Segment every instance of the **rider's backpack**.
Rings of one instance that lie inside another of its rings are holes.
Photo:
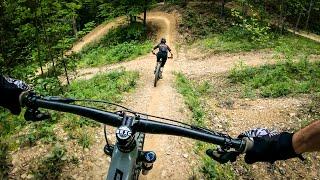
[[[159,44],[159,51],[163,53],[167,53],[168,49],[166,44]]]

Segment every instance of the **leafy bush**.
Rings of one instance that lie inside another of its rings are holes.
[[[193,41],[197,39],[197,38],[201,38],[205,37],[214,33],[221,33],[225,31],[230,25],[230,13],[226,13],[225,15],[228,20],[221,19],[219,16],[220,16],[220,9],[212,5],[208,6],[207,4],[198,4],[200,5],[189,7],[191,6],[189,6],[183,10],[181,23],[179,24],[180,28],[179,29],[180,33],[184,34],[187,41]]]
[[[133,24],[121,26],[111,30],[109,32],[99,43],[92,44],[85,48],[80,54],[78,62],[78,67],[96,66],[114,63],[126,60],[132,59],[141,55],[148,53],[152,47],[152,42],[147,40],[147,33],[142,23],[133,23]]]
[[[46,77],[44,78],[40,77],[36,77],[38,78],[33,79],[34,90],[38,93],[45,96],[48,95],[56,95],[61,94],[62,91],[63,93],[63,89],[60,83],[59,79],[58,79],[55,77]]]
[[[120,100],[122,92],[127,92],[134,88],[136,84],[137,80],[139,76],[137,72],[128,71],[120,70],[116,70],[105,74],[98,75],[89,80],[82,80],[71,83],[67,90],[66,96],[74,97],[79,98],[83,98],[102,99],[116,102]]]
[[[77,34],[78,38],[81,38],[91,31],[96,25],[97,24],[93,21],[91,21],[89,22],[85,24],[84,23],[84,27],[80,32],[79,30]]]
[[[113,29],[109,31],[107,35],[104,37],[102,39],[99,44],[99,46],[107,46],[120,44],[126,42],[137,41],[142,42],[146,40],[146,30],[143,25],[142,23],[136,22],[138,23],[134,23],[127,25],[123,25],[119,27]]]
[[[266,97],[276,97],[285,96],[292,93],[303,93],[318,92],[320,91],[320,87],[319,83],[320,79],[320,62],[310,62],[304,59],[297,62],[295,62],[288,60],[272,65],[266,65],[259,67],[252,68],[241,64],[233,68],[229,76],[232,83],[241,83],[253,89],[258,89],[261,96]]]
[[[257,14],[253,14],[253,16],[251,17],[243,17],[240,12],[235,10],[231,10],[232,12],[232,16],[235,17],[236,21],[235,26],[240,28],[244,31],[235,31],[237,32],[241,32],[241,34],[235,34],[230,38],[235,37],[237,37],[237,35],[242,35],[239,37],[246,37],[250,40],[256,43],[267,43],[271,38],[270,34],[271,35],[270,31],[271,29],[267,23],[263,21],[257,19]]]
[[[151,41],[147,41],[141,44],[141,43],[136,42],[132,41],[133,42],[126,42],[108,47],[99,47],[93,50],[81,55],[81,60],[80,60],[78,65],[79,67],[94,66],[104,65],[123,61],[136,58],[136,57],[140,56],[149,52],[152,47],[152,45]]]

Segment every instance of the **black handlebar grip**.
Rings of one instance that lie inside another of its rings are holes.
[[[245,137],[241,139],[243,140],[245,145],[243,151],[240,153],[245,153],[253,148],[254,144],[254,143],[253,139],[247,138],[249,137]]]
[[[229,161],[232,162],[236,161],[237,155],[238,157],[240,153],[235,151],[229,151],[231,152],[225,151],[221,151],[217,150],[213,151],[212,149],[208,149],[206,152],[207,155],[212,158],[216,161],[220,163],[221,164],[223,164],[229,162]]]

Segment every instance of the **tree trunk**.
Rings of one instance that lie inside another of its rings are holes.
[[[41,52],[40,48],[39,35],[38,27],[36,27],[37,29],[36,33],[37,32],[36,36],[38,37],[36,37],[37,41],[37,56],[39,64],[41,71],[41,75],[43,75],[43,72],[42,61],[40,57],[40,50]]]
[[[75,15],[74,17],[73,15],[72,20],[73,31],[76,39],[77,37],[77,32],[78,34],[77,28],[77,24]]]
[[[295,35],[295,32],[298,32],[298,28],[299,26],[302,13],[302,9],[301,12],[300,12],[295,26],[294,33]]]
[[[225,0],[222,0],[221,8],[221,12],[220,16],[223,17],[224,17],[224,10],[225,4]]]
[[[40,57],[41,53],[40,51],[41,51],[40,47],[39,34],[38,19],[37,15],[36,14],[35,12],[35,22],[36,34],[37,50],[37,57],[41,71],[41,75],[43,75],[43,72],[42,61]],[[38,3],[37,0],[36,3]]]
[[[308,25],[311,12],[313,4],[313,0],[311,0],[309,5],[309,9],[308,10],[306,23],[304,28],[307,32],[308,28]]]
[[[49,49],[48,53],[53,66],[53,74],[55,77],[56,73],[54,60],[52,54],[52,47],[50,45],[48,37],[46,31],[45,27],[43,25],[43,18],[44,20],[42,12],[41,0],[40,2],[40,8],[41,20],[41,24],[45,38],[45,40],[47,44],[48,49]]]
[[[67,80],[67,84],[70,85],[69,79],[68,75],[67,68],[66,64],[65,59],[63,56],[63,50],[62,52],[62,60],[64,68],[65,74]]]
[[[265,0],[264,3],[264,9],[266,13],[267,11],[267,0]]]
[[[280,9],[280,24],[277,26],[280,26],[280,30],[281,34],[283,34],[284,24],[283,10],[284,8],[283,9],[284,4],[284,0],[281,0]]]
[[[242,4],[242,10],[243,16],[247,16],[247,12],[246,1],[243,1]]]
[[[187,6],[188,2],[187,0],[184,0],[182,6],[185,7]]]
[[[146,29],[146,25],[147,11],[147,5],[148,1],[146,0],[144,2],[144,17],[143,22],[145,30]]]

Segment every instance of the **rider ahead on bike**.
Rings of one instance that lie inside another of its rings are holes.
[[[159,62],[161,58],[162,59],[161,70],[162,73],[163,69],[163,68],[166,62],[168,55],[168,50],[171,54],[171,57],[173,57],[173,55],[170,48],[166,43],[166,39],[165,38],[161,38],[161,39],[160,43],[153,48],[152,53],[155,54],[154,51],[154,50],[158,48],[159,50],[157,54],[156,53],[157,58],[157,62]]]

